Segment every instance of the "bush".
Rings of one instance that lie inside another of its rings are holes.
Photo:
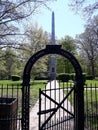
[[[40,74],[36,74],[36,77],[35,75],[34,80],[48,80],[49,78],[47,72],[40,72]]]
[[[75,73],[71,73],[70,76],[70,80],[76,81],[75,80]]]
[[[12,75],[11,78],[12,76],[12,81],[19,81],[20,80],[20,76],[16,75]]]
[[[48,77],[46,76],[37,76],[33,79],[36,80],[48,80]]]
[[[86,78],[86,80],[93,80],[95,78],[91,75],[87,75]]]
[[[85,84],[86,81],[86,73],[83,73],[83,80]]]
[[[62,74],[58,74],[57,79],[63,82],[68,82],[70,79],[70,74],[64,73],[60,73]]]
[[[70,80],[71,80],[75,81],[76,77],[76,74],[75,73],[71,73],[70,76]],[[83,80],[85,84],[86,78],[86,73],[83,73]]]

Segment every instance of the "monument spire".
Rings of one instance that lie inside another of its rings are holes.
[[[55,57],[56,56],[52,55],[50,57],[50,72],[49,70],[50,74],[50,79],[52,80],[56,79],[56,68]],[[51,45],[56,45],[55,40],[55,21],[54,12],[52,12],[52,26],[51,39]]]
[[[52,36],[51,37],[52,45],[55,45],[55,21],[54,12],[52,12]]]

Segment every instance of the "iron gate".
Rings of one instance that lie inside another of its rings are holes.
[[[46,48],[36,53],[32,56],[31,57],[28,61],[25,67],[23,76],[22,91],[22,130],[29,130],[29,104],[30,88],[30,74],[32,67],[37,60],[45,55],[52,54],[57,54],[62,56],[66,58],[70,61],[74,68],[76,75],[76,77],[74,89],[73,89],[70,91],[74,90],[74,115],[71,112],[70,115],[72,115],[72,117],[74,117],[74,129],[77,130],[84,130],[84,104],[83,87],[84,83],[83,82],[83,77],[81,68],[78,62],[74,56],[70,53],[69,52],[62,49],[61,50],[61,45],[47,45]],[[55,113],[59,108],[63,108],[61,107],[64,102],[66,98],[65,98],[59,103],[55,102],[55,103],[57,106],[57,108],[52,112]],[[50,119],[51,118],[47,119],[50,120]],[[67,112],[69,113],[69,111]]]
[[[50,81],[47,85],[45,89],[46,90],[43,90],[39,89],[39,114],[38,112],[39,118],[39,130],[74,130],[74,99],[74,85],[72,84],[67,84],[63,86],[61,84],[61,88],[60,86],[56,80],[52,81]]]

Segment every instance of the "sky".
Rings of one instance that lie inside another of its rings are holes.
[[[82,17],[77,14],[70,9],[68,5],[70,1],[66,0],[66,3],[65,0],[58,0],[55,2],[51,2],[53,3],[48,5],[52,10],[53,12],[54,10],[55,16],[55,34],[58,39],[63,38],[67,35],[71,36],[71,37],[75,38],[76,34],[81,34],[84,30],[84,26],[85,22],[83,18],[82,20]],[[46,31],[50,33],[51,33],[51,18],[52,12],[46,8],[42,9],[41,9],[40,13],[37,14],[32,17],[32,20],[38,23],[38,25],[42,27],[44,31]]]

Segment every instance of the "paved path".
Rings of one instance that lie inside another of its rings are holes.
[[[37,101],[35,105],[32,109],[30,113],[30,130],[38,130],[38,117],[37,113],[39,108],[39,101]],[[58,102],[58,103],[62,101],[63,97],[63,90],[59,90],[60,89],[56,90],[57,91],[53,90],[51,91],[51,95],[52,99],[53,99]],[[57,82],[58,81],[52,81],[48,83],[46,87],[46,89],[50,89],[50,85],[51,87],[51,89],[58,88],[59,88],[59,86]],[[58,111],[57,110],[56,116],[53,117],[55,121],[55,117],[58,118],[59,118],[59,114],[62,118],[63,117],[63,113],[67,118],[68,114],[69,113],[64,112],[60,107],[60,110]],[[73,111],[73,108],[68,100],[65,100],[64,104],[64,108],[65,108],[70,111],[70,110]],[[45,107],[45,103],[44,100],[45,102],[44,98],[46,97],[43,96],[41,97],[42,101],[42,109],[43,111]],[[46,99],[47,105],[46,103],[46,108],[49,109],[50,107],[50,100],[48,99]],[[55,108],[57,106],[53,103],[51,103],[51,108]],[[47,91],[46,94],[49,95],[50,95],[50,91]],[[44,121],[44,117],[42,115],[42,122]],[[47,114],[47,118],[49,115],[50,114]],[[73,130],[72,128],[69,130]],[[72,122],[74,121],[72,121],[71,124],[73,124]],[[60,114],[59,112],[60,111]]]

